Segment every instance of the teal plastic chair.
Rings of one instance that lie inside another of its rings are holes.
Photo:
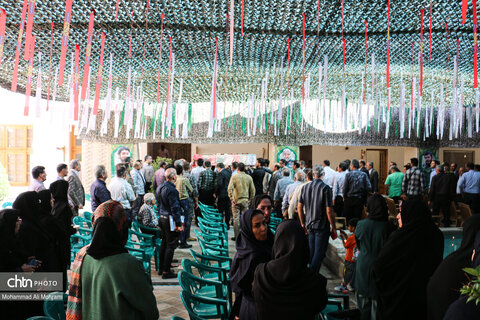
[[[154,248],[155,270],[157,271],[159,270],[160,250],[162,240],[161,239],[160,230],[156,228],[147,227],[141,224],[137,221],[132,221],[131,229],[134,231],[130,234],[135,234],[138,238],[144,240],[148,243]],[[141,228],[155,232],[155,235],[152,235],[143,233]],[[151,241],[149,236],[153,236]]]
[[[329,293],[328,295],[328,299],[326,307],[321,311],[321,315],[323,319],[328,320],[335,320],[339,319],[331,315],[329,315],[330,313],[349,309],[350,308],[349,297],[348,295],[344,294],[335,294]]]
[[[228,251],[228,249],[221,246],[210,243],[200,238],[196,239],[198,240],[202,253],[203,254],[208,256],[211,255],[215,255],[227,257],[229,256]]]
[[[91,195],[89,194],[85,194],[85,200],[91,202]]]
[[[213,295],[208,297],[221,298],[229,301],[229,304],[232,305],[232,294],[231,283],[228,274],[227,270],[204,265],[197,262],[186,259],[182,259],[182,266],[183,270],[191,275],[196,276],[197,273],[202,279],[212,281],[219,282],[223,285],[222,292],[222,296]]]
[[[230,271],[232,262],[232,258],[228,257],[213,255],[204,255],[197,252],[191,249],[190,248],[190,252],[192,256],[195,261],[204,265],[219,268],[227,270],[225,271]]]
[[[228,302],[224,300],[212,298],[204,297],[192,294],[186,290],[182,290],[180,294],[181,299],[184,306],[189,314],[191,320],[218,319],[227,320],[229,316]]]
[[[4,202],[2,205],[2,209],[11,208],[13,204],[12,202]]]
[[[56,319],[46,316],[33,316],[35,317],[30,317],[25,320],[54,320]]]
[[[78,225],[83,228],[88,229],[92,229],[93,232],[93,226],[90,218],[90,220],[80,216],[75,216],[72,221],[74,225]]]
[[[173,318],[172,316],[170,320],[187,320],[185,319],[177,316],[173,316]]]
[[[151,276],[151,260],[153,252],[150,252],[145,249],[141,247],[139,247],[139,245],[140,244],[129,241],[128,240],[126,246],[125,244],[125,249],[127,249],[129,253],[130,254],[142,262],[146,273]]]
[[[228,241],[223,235],[213,234],[204,233],[197,230],[194,230],[194,232],[197,237],[197,239],[200,238],[209,243],[217,245],[222,247],[228,249]]]
[[[92,222],[92,218],[93,214],[92,212],[84,211],[83,213],[83,217],[87,220],[91,222]]]
[[[65,306],[68,300],[68,294],[61,292],[50,292],[45,298],[43,306],[44,313],[46,316],[56,320],[62,320],[66,319],[66,311]]]
[[[204,297],[217,299],[221,300],[228,301],[228,293],[226,288],[220,282],[201,278],[187,272],[181,271],[178,276],[179,282],[182,289],[187,291],[194,295]],[[227,305],[229,308],[230,304]]]

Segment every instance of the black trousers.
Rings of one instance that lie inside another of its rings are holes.
[[[450,224],[450,201],[448,195],[436,195],[434,199],[432,204],[433,210],[433,215],[439,215],[440,211],[442,211],[443,215],[443,222],[444,226],[448,227]]]
[[[145,185],[145,193],[149,193],[152,186],[152,182],[146,182]],[[153,193],[155,194],[155,190]]]
[[[199,201],[203,204],[213,206],[215,201],[214,197],[213,196],[214,192],[213,188],[212,190],[199,190]]]
[[[162,241],[159,254],[159,273],[163,272],[167,273],[171,271],[171,264],[174,256],[174,252],[178,245],[179,238],[180,232],[170,231],[170,224],[169,219],[162,216],[160,216],[159,221],[159,225],[162,231],[161,237]]]
[[[335,200],[334,210],[336,215],[336,216],[340,217],[344,217],[344,201],[343,197],[339,196],[336,196],[334,200]]]
[[[132,205],[131,214],[132,220],[136,219],[137,216],[140,209],[143,204],[143,201],[144,195],[137,195],[136,199],[135,200]]]
[[[365,202],[363,198],[351,197],[345,197],[344,200],[344,214],[348,223],[349,219],[356,218],[360,220],[362,218],[362,214],[365,203]]]
[[[218,198],[218,200],[217,204],[219,212],[223,213],[225,224],[226,222],[227,228],[228,229],[229,229],[231,217],[232,215],[231,201],[230,201],[229,197],[220,197],[222,198]]]
[[[480,195],[478,194],[467,193],[463,193],[463,198],[465,203],[470,206],[470,207],[472,214],[476,214],[480,213]]]

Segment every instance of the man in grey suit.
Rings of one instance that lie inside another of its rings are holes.
[[[67,180],[69,184],[68,195],[74,206],[72,210],[74,216],[78,216],[78,210],[83,208],[85,204],[85,192],[79,176],[79,172],[81,171],[81,165],[79,160],[75,159],[70,162],[70,170],[68,175]]]
[[[374,193],[378,193],[379,189],[378,190],[379,179],[379,175],[377,171],[373,168],[373,162],[367,162],[366,164],[366,168],[368,171],[369,180],[371,185],[371,192]]]

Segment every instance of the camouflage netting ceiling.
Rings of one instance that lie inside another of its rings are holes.
[[[92,90],[94,90],[99,58],[102,31],[106,32],[105,60],[103,72],[102,98],[106,93],[110,52],[114,54],[113,88],[118,87],[124,93],[127,85],[128,65],[132,66],[138,83],[143,70],[145,99],[154,103],[156,99],[162,12],[164,16],[160,88],[160,100],[166,99],[170,37],[175,55],[175,92],[180,80],[184,79],[182,100],[186,102],[199,102],[210,101],[215,42],[218,37],[218,100],[245,101],[253,94],[260,96],[262,79],[269,73],[268,99],[278,99],[280,83],[280,65],[287,66],[288,39],[290,39],[290,64],[286,79],[297,100],[302,97],[302,14],[305,13],[305,74],[312,73],[311,90],[316,93],[318,65],[328,56],[328,73],[327,98],[336,99],[341,95],[342,82],[345,81],[348,96],[361,96],[363,76],[367,59],[367,83],[371,86],[371,54],[375,54],[376,85],[383,88],[386,68],[387,18],[387,1],[344,1],[345,77],[342,71],[342,0],[320,0],[301,1],[279,0],[244,0],[243,36],[241,32],[242,0],[235,0],[234,15],[235,22],[233,64],[228,67],[230,35],[227,17],[230,1],[150,0],[147,22],[147,1],[119,0],[118,20],[116,19],[116,0],[74,0],[65,75],[69,76],[71,55],[76,44],[80,44],[80,79],[82,75],[86,49],[89,16],[92,9],[96,11],[92,53]],[[391,0],[391,73],[392,103],[398,100],[401,76],[409,89],[412,76],[419,80],[420,24],[420,10],[424,8],[424,92],[439,91],[440,84],[446,84],[448,101],[453,81],[454,62],[459,39],[459,74],[465,77],[465,104],[475,102],[473,86],[473,33],[471,4],[467,16],[467,23],[462,25],[462,5],[460,0],[434,0],[432,7],[432,37],[431,59],[429,50],[430,26],[430,0]],[[48,81],[51,31],[51,22],[54,21],[52,71],[59,63],[66,1],[53,0],[43,1],[37,0],[33,28],[36,39],[35,53],[42,51],[43,81]],[[3,59],[0,69],[0,82],[3,87],[10,88],[22,10],[23,0],[0,0],[0,4],[7,12],[6,36]],[[28,64],[23,58],[23,46],[18,81],[18,91],[24,91]],[[57,91],[57,99],[69,101],[68,84]],[[365,60],[365,20],[368,20],[368,48]],[[132,33],[132,59],[128,58],[131,29]],[[37,71],[35,62],[34,80]]]

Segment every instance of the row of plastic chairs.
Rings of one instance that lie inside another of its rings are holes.
[[[65,306],[67,302],[68,298],[68,294],[61,292],[51,292],[46,296],[43,304],[43,308],[44,316],[34,316],[27,319],[28,320],[66,320],[66,311]]]

